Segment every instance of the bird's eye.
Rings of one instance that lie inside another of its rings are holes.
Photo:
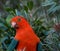
[[[19,17],[17,21],[20,22],[21,20]]]

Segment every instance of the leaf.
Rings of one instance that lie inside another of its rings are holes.
[[[0,23],[0,30],[7,30],[8,29],[4,24]]]
[[[55,4],[57,4],[51,0],[44,0],[46,1],[42,3],[42,6],[49,6]]]
[[[12,40],[7,37],[5,37],[1,39],[2,48],[8,49],[7,48],[8,46],[11,41]]]
[[[30,10],[32,10],[33,6],[33,1],[29,1],[28,3],[27,1],[27,5]]]
[[[26,6],[24,6],[24,9],[27,13],[28,11],[28,7]]]
[[[47,10],[48,14],[50,14],[56,5],[57,4],[53,5]]]
[[[13,15],[15,15],[15,9],[9,8],[11,7],[9,7],[5,8],[6,11]]]
[[[21,15],[20,11],[19,11],[16,9],[15,8],[16,15],[19,16]]]
[[[3,42],[9,38],[7,37],[3,37],[5,38],[2,38],[1,42]]]
[[[0,23],[4,23],[5,24],[6,23],[4,18],[1,18],[0,16]]]
[[[15,17],[12,15],[8,15],[6,19],[7,24],[10,26],[10,22],[11,18]]]
[[[55,11],[60,11],[60,5],[58,6],[57,6],[53,9],[53,13],[57,12]]]
[[[50,9],[49,8],[47,12],[50,13],[55,13],[55,12],[60,10],[60,4],[59,6],[53,5]]]
[[[14,9],[8,7],[4,9],[7,11],[8,11],[8,12],[13,10]]]

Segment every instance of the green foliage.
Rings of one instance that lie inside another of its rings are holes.
[[[21,2],[16,1],[18,2],[17,4],[15,0],[12,1],[14,2],[10,2],[10,3],[14,4],[12,5],[13,7],[8,7],[4,7],[5,10],[8,14],[6,18],[0,17],[0,48],[1,50],[0,51],[4,51],[2,49],[2,42],[4,41],[3,45],[4,43],[5,45],[6,49],[9,45],[11,41],[12,37],[14,37],[15,33],[15,29],[11,28],[10,23],[11,18],[17,15],[20,15],[25,17],[28,21],[34,30],[37,35],[41,40],[41,43],[43,47],[43,49],[42,47],[43,51],[59,51],[60,49],[60,36],[58,32],[56,34],[56,32],[53,27],[55,25],[53,24],[59,23],[60,17],[60,6],[59,2],[60,2],[59,0],[45,0],[43,1],[41,0],[40,3],[39,7],[35,5],[33,5],[37,2],[35,0],[33,1],[19,1]],[[13,5],[14,5],[15,3],[15,6],[13,6]]]
[[[32,10],[33,6],[33,2],[32,1],[28,1],[30,2],[27,2],[27,5],[30,10]]]
[[[8,17],[6,19],[7,24],[10,25],[10,22],[11,18],[15,17],[12,15],[8,15]]]
[[[29,3],[28,1],[26,5],[24,5],[24,9],[26,12],[30,12],[28,11],[33,9],[33,5],[34,5],[32,1],[29,1]]]
[[[28,11],[28,7],[26,6],[24,6],[24,9],[27,13]]]

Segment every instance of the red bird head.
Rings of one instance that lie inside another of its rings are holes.
[[[29,26],[29,25],[26,19],[21,16],[16,16],[12,18],[11,21],[11,25],[14,29],[14,27],[17,28],[24,28]]]

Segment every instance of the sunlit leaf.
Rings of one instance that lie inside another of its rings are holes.
[[[7,24],[10,25],[10,22],[11,18],[15,17],[12,15],[8,15],[6,19]]]

